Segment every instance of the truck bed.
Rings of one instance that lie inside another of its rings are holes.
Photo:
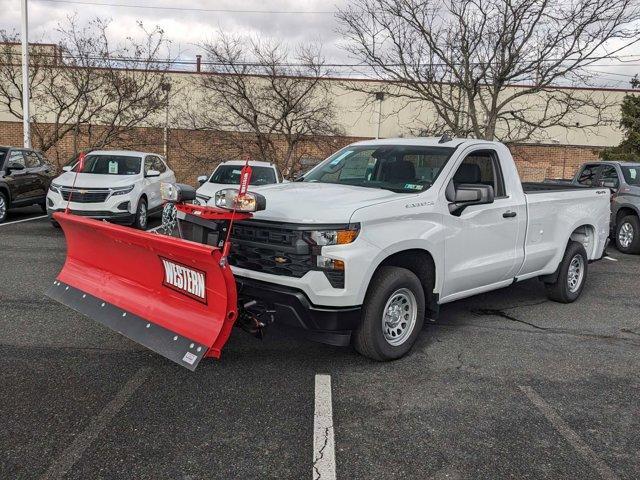
[[[525,194],[533,194],[555,191],[583,190],[587,189],[598,188],[567,182],[569,183],[558,183],[536,182],[522,182],[522,187]]]

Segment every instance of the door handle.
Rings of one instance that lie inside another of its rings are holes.
[[[502,216],[504,217],[502,218],[509,218],[516,217],[517,213],[514,211],[506,211],[508,212],[504,212]]]

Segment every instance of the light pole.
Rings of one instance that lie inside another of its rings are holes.
[[[23,126],[23,142],[25,148],[30,148],[31,144],[30,137],[30,122],[29,103],[30,99],[29,78],[29,62],[28,39],[28,15],[27,0],[21,0],[22,24],[21,40],[22,46],[22,94]]]
[[[375,94],[375,98],[377,101],[377,122],[376,138],[377,140],[380,136],[380,132],[382,119],[382,103],[384,99],[384,92],[376,92]]]
[[[165,102],[165,114],[164,137],[164,156],[166,161],[168,161],[168,152],[169,120],[169,106],[170,108],[169,97],[171,88],[171,84],[169,82],[161,83],[161,90],[165,93],[166,97]]]

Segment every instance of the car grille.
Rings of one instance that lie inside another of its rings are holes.
[[[270,224],[266,222],[248,221],[235,223],[232,235],[232,246],[229,260],[231,265],[250,270],[277,275],[300,278],[310,271],[323,271],[334,288],[344,288],[344,271],[325,271],[317,267],[312,244],[305,239],[305,229]]]
[[[111,192],[109,189],[93,189],[91,188],[81,189],[62,188],[61,193],[64,201],[68,201],[70,198],[72,202],[83,203],[98,203],[103,202],[107,199]]]

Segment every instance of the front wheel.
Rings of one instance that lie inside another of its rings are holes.
[[[0,223],[2,223],[6,220],[7,216],[8,208],[8,201],[4,193],[0,192]]]
[[[415,342],[423,325],[425,313],[425,298],[422,284],[415,274],[406,269],[397,267],[388,266],[380,268],[371,281],[363,306],[360,326],[354,333],[354,347],[362,355],[378,361],[388,361],[402,357],[409,351]]]
[[[634,254],[640,253],[640,219],[634,215],[627,215],[620,220],[616,228],[616,234],[615,239],[617,248],[621,253]]]
[[[555,282],[545,284],[548,298],[554,301],[562,303],[570,303],[576,300],[580,296],[587,278],[588,266],[588,259],[586,251],[581,243],[570,240],[558,269],[558,274]]]
[[[145,198],[141,198],[138,203],[135,216],[134,223],[134,227],[142,230],[146,230],[148,221],[148,207],[147,202]]]

